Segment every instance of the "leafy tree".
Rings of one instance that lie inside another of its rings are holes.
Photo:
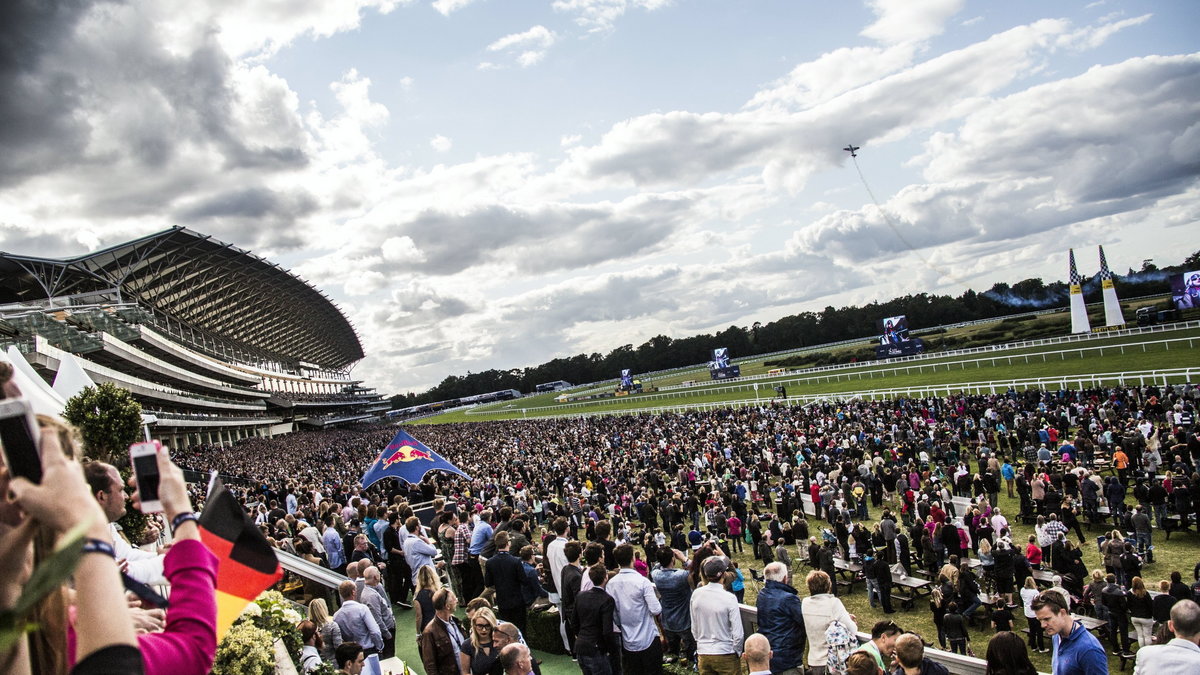
[[[1012,283],[998,282],[982,294],[970,289],[958,297],[921,293],[855,306],[801,312],[766,323],[755,321],[748,327],[733,326],[718,332],[678,338],[657,335],[636,348],[632,344],[620,345],[607,354],[591,353],[556,358],[537,366],[448,377],[439,385],[422,393],[411,393],[392,397],[393,407],[404,407],[509,388],[530,392],[540,383],[563,379],[576,384],[613,380],[624,367],[640,374],[708,362],[713,348],[726,346],[734,358],[750,357],[795,348],[875,335],[877,323],[883,317],[906,315],[913,330],[966,321],[1004,316],[1022,311],[1063,306],[1068,298],[1069,287],[1061,279],[1048,282],[1035,278]],[[1123,297],[1163,294],[1166,290],[1162,272],[1181,272],[1200,269],[1200,251],[1196,251],[1177,266],[1158,267],[1147,259],[1138,273],[1131,268],[1127,276],[1116,278]],[[1100,287],[1098,276],[1084,279],[1084,296],[1097,301]]]
[[[123,478],[127,478],[130,470],[128,459],[128,446],[142,438],[142,407],[127,390],[106,382],[93,387],[88,387],[67,401],[63,417],[80,431],[86,453],[93,459],[111,464],[119,468]],[[118,522],[128,539],[135,544],[140,543],[149,521],[144,514],[127,505],[126,513]]]
[[[120,467],[128,465],[128,446],[141,438],[142,431],[141,406],[127,390],[106,382],[93,387],[88,387],[67,401],[63,417],[79,430],[83,440],[85,450],[90,457]]]

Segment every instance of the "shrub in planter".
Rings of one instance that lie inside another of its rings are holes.
[[[540,611],[531,613],[528,617],[527,626],[524,636],[527,643],[533,649],[549,653],[562,655],[568,653],[563,645],[559,629],[559,616],[558,612]]]

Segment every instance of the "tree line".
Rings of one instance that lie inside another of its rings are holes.
[[[879,319],[905,314],[912,330],[1067,305],[1069,286],[1060,280],[1046,284],[1041,278],[1029,278],[1011,285],[999,282],[980,294],[970,289],[956,297],[923,293],[857,306],[835,308],[829,305],[819,312],[805,311],[767,323],[755,322],[749,327],[731,326],[718,332],[675,339],[661,334],[636,347],[626,343],[605,354],[593,353],[556,358],[536,366],[448,376],[439,384],[423,392],[400,394],[390,397],[393,409],[508,389],[531,393],[537,384],[561,380],[577,384],[617,378],[623,368],[642,373],[701,364],[709,360],[713,349],[725,346],[733,359],[875,335]],[[1178,265],[1159,268],[1148,259],[1139,270],[1114,277],[1120,294],[1126,298],[1165,293],[1169,276],[1200,268],[1200,250]],[[1101,302],[1101,285],[1098,276],[1085,280],[1083,289],[1087,302]]]

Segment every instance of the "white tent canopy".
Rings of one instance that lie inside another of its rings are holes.
[[[21,392],[23,397],[29,401],[35,413],[61,419],[65,407],[66,401],[80,393],[84,388],[97,386],[72,354],[63,354],[53,386],[47,384],[26,360],[21,352],[11,345],[6,353],[7,359],[14,365],[14,380]],[[158,423],[157,417],[142,413],[142,426]]]
[[[65,407],[66,399],[45,382],[29,364],[22,353],[14,346],[10,346],[6,352],[7,359],[14,367],[13,380],[21,391],[23,397],[29,402],[35,413],[60,418]]]

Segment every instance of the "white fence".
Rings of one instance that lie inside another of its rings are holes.
[[[1044,346],[1125,337],[1151,333],[1168,332],[1200,328],[1200,321],[1178,323],[1126,329],[1096,334],[1088,333],[1029,340],[1011,343],[967,348],[892,358],[885,362],[875,361],[826,365],[790,371],[782,375],[763,374],[729,379],[722,382],[748,382],[777,379],[798,374],[870,368],[876,368],[882,363],[892,364],[917,362],[942,359],[965,355],[1034,348]],[[691,384],[667,385],[658,388],[661,392],[693,387],[703,387],[712,383],[706,382],[698,382]]]
[[[944,356],[932,363],[920,363],[887,367],[876,363],[860,365],[857,372],[842,372],[804,377],[792,377],[786,374],[771,376],[768,386],[798,386],[857,380],[862,381],[886,377],[968,369],[968,367],[982,368],[984,364],[994,368],[1001,363],[1011,365],[1016,362],[1027,364],[1041,360],[1044,364],[1054,360],[1066,361],[1068,354],[1082,358],[1089,353],[1103,355],[1106,351],[1124,354],[1133,351],[1147,352],[1160,347],[1165,351],[1170,351],[1171,347],[1193,349],[1200,340],[1200,336],[1164,340],[1083,347],[1052,351],[1023,354],[1000,355],[995,353],[1006,349],[995,349],[989,357],[946,361]],[[760,382],[743,382],[716,385],[706,382],[705,386],[662,388],[672,393],[654,393],[637,395],[636,401],[672,400],[684,397],[701,397],[754,391],[757,401]],[[526,408],[530,411],[552,410],[559,411],[625,403],[630,399],[610,398],[546,406]],[[467,415],[485,415],[498,411],[494,408],[467,411]],[[845,368],[825,369],[825,371],[850,370]],[[821,372],[819,369],[800,372]]]
[[[789,396],[788,403],[810,403],[825,400],[880,399],[904,397],[913,398],[944,396],[960,393],[971,395],[1000,394],[1010,390],[1040,389],[1047,390],[1092,388],[1113,385],[1132,385],[1186,383],[1200,379],[1200,367],[1117,372],[957,383],[875,389],[827,394]],[[773,398],[759,396],[753,399],[709,402],[653,407],[629,407],[600,410],[579,410],[572,412],[562,412],[563,405],[521,409],[522,417],[557,418],[638,414],[658,414],[691,410],[706,410],[763,405]],[[612,403],[627,403],[623,400],[611,400]],[[516,411],[509,409],[502,414],[510,414]]]

